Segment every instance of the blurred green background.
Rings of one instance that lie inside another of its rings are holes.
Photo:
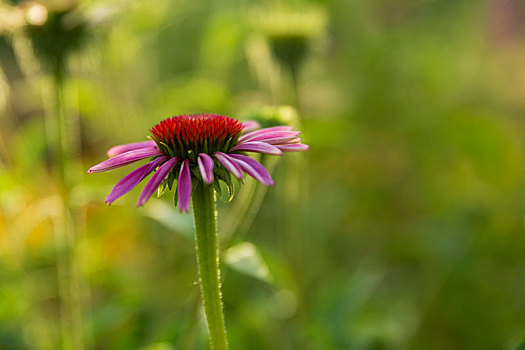
[[[73,126],[70,175],[74,184],[71,192],[76,238],[73,255],[76,262],[86,349],[207,349],[207,336],[199,297],[191,217],[172,208],[170,194],[149,201],[143,209],[134,206],[142,185],[107,208],[103,198],[129,169],[87,176],[86,169],[105,158],[105,151],[113,145],[144,140],[151,125],[173,114],[208,112],[245,117],[267,106],[291,105],[297,110],[304,141],[312,147],[307,154],[288,154],[274,166],[275,185],[269,188],[252,225],[239,235],[222,238],[223,292],[229,340],[232,349],[363,349],[525,349],[525,174],[525,7],[520,0],[429,0],[230,1],[212,2],[184,0],[82,1],[73,12],[91,22],[86,42],[69,57],[64,99],[67,118]],[[0,349],[57,349],[60,345],[60,312],[57,281],[56,223],[60,205],[55,174],[55,160],[46,137],[50,134],[53,106],[51,78],[33,52],[25,29],[32,4],[3,1],[0,11]],[[220,202],[219,226],[232,217],[238,196],[231,203]]]

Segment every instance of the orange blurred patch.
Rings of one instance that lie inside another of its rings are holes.
[[[52,221],[48,218],[35,225],[33,229],[29,233],[26,239],[26,245],[28,249],[38,249],[45,245],[53,244],[54,240],[54,230]]]

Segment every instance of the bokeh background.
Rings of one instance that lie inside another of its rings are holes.
[[[3,0],[0,10],[0,349],[56,349],[61,347],[59,280],[60,238],[56,236],[61,209],[53,145],[53,78],[32,47],[27,24],[43,26],[59,5],[72,16],[68,20],[88,22],[86,38],[68,56],[63,99],[69,127],[71,202],[76,237],[71,249],[85,349],[207,349],[207,337],[198,288],[191,216],[173,209],[170,193],[136,209],[137,188],[108,208],[103,199],[127,169],[87,176],[86,169],[105,158],[105,150],[116,144],[144,140],[150,127],[171,114],[210,112],[245,118],[273,115],[300,128],[310,151],[306,154],[289,154],[272,166],[276,185],[258,192],[260,210],[233,235],[224,233],[246,198],[241,192],[231,202],[221,201],[219,212],[226,320],[231,349],[363,349],[525,349],[525,168],[525,5],[519,0],[427,0],[225,1],[217,2],[186,0],[83,1],[76,6],[45,2],[40,5]]]

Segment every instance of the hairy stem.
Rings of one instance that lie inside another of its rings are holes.
[[[215,195],[213,187],[200,182],[195,187],[192,198],[195,225],[196,241],[196,249],[202,295],[212,350],[224,350],[228,349],[220,288],[220,278],[219,261],[217,240],[216,223]]]

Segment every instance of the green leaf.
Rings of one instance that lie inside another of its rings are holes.
[[[150,344],[145,346],[145,347],[140,348],[140,350],[174,350],[174,348],[171,344],[167,343],[153,343],[155,344]]]
[[[224,261],[229,267],[236,271],[255,278],[268,283],[272,283],[273,277],[270,272],[268,266],[262,257],[259,251],[255,245],[249,242],[242,242],[227,249],[224,253]]]

